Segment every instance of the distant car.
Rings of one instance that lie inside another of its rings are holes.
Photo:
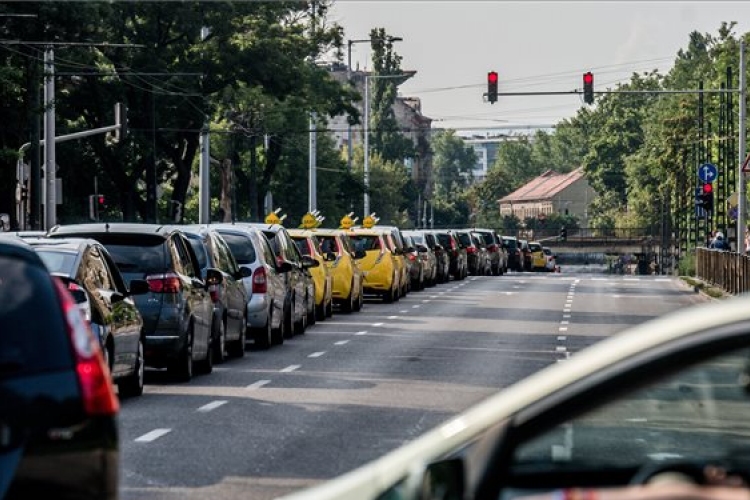
[[[118,268],[106,248],[95,240],[74,238],[66,239],[38,238],[25,239],[41,258],[51,273],[64,283],[75,300],[93,332],[100,342],[105,361],[119,390],[120,397],[140,396],[144,388],[144,339],[142,334],[143,320],[131,296],[149,293],[148,281],[135,279],[127,287]]]
[[[443,283],[449,281],[450,271],[450,259],[448,252],[438,240],[437,235],[433,230],[420,230],[414,232],[423,234],[424,244],[431,249],[435,257],[436,263],[436,274],[435,279],[436,283]]]
[[[503,245],[506,249],[508,257],[508,269],[515,271],[523,271],[523,255],[519,241],[516,237],[510,236],[502,236]]]
[[[242,279],[248,297],[246,306],[249,331],[249,338],[257,348],[267,349],[273,345],[284,344],[286,323],[285,317],[287,290],[284,274],[294,268],[292,263],[278,261],[267,238],[260,229],[244,225],[224,224],[211,225],[221,234],[231,250],[239,266],[249,271],[251,276]]]
[[[529,248],[531,252],[531,271],[541,271],[546,270],[547,262],[547,257],[544,252],[541,243],[534,241],[529,243]]]
[[[502,239],[495,230],[489,229],[476,228],[472,231],[481,236],[485,244],[490,257],[491,264],[490,267],[490,274],[497,276],[503,275],[507,271],[508,265],[508,254],[503,244]]]
[[[543,247],[543,251],[546,257],[545,269],[550,272],[554,272],[557,268],[557,258],[550,248],[546,247]]]
[[[143,318],[144,346],[144,358],[147,367],[166,368],[177,381],[188,381],[193,377],[194,368],[203,373],[211,373],[213,366],[211,327],[214,307],[208,289],[223,279],[221,272],[210,267],[202,277],[197,258],[187,238],[181,231],[154,224],[124,223],[92,223],[57,226],[50,230],[48,237],[57,238],[82,237],[95,239],[106,247],[126,281],[145,279],[149,285],[149,293],[135,297],[135,302]]]
[[[333,310],[333,281],[332,276],[325,262],[325,259],[320,250],[320,243],[314,231],[301,229],[290,229],[289,233],[304,258],[309,257],[318,262],[318,266],[313,266],[309,270],[315,284],[315,311],[314,316],[308,321],[312,323],[316,320],[323,320],[332,316]]]
[[[456,280],[464,280],[468,274],[467,252],[465,248],[460,245],[455,234],[449,230],[437,230],[435,233],[439,243],[445,249],[449,256],[450,262],[450,275]]]
[[[467,270],[469,274],[476,275],[482,274],[484,272],[485,258],[479,247],[473,238],[470,230],[461,229],[457,229],[452,231],[456,236],[459,246],[465,250],[467,258]]]
[[[403,235],[405,246],[405,255],[409,263],[409,273],[411,284],[411,289],[416,291],[423,290],[425,286],[427,270],[427,263],[422,260],[418,246],[411,236],[404,234]]]
[[[434,286],[438,281],[438,260],[433,248],[436,243],[434,235],[425,233],[421,231],[413,230],[415,231],[404,231],[403,234],[411,238],[418,252],[419,257],[422,261],[423,266],[425,270],[424,285],[428,287]],[[432,245],[429,242],[431,237]]]
[[[524,239],[518,239],[520,251],[522,258],[521,262],[522,270],[527,271],[532,271],[532,252],[529,246],[528,240]]]
[[[9,500],[39,498],[116,500],[119,494],[120,454],[118,414],[120,409],[112,380],[99,344],[67,287],[60,279],[51,275],[40,257],[31,247],[16,239],[3,238],[0,242],[0,498]]]
[[[247,302],[247,293],[242,280],[251,276],[251,271],[238,265],[230,248],[221,233],[212,225],[190,225],[186,226],[176,226],[185,233],[197,257],[202,276],[210,268],[220,271],[223,277],[220,283],[211,285],[209,291],[214,307],[214,315],[212,323],[212,346],[214,362],[223,362],[228,355],[242,358],[245,354],[246,334],[248,326],[246,306]]]

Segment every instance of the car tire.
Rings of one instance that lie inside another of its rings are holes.
[[[239,339],[233,342],[230,347],[232,357],[245,357],[246,344],[247,320],[243,316],[242,326],[240,330],[240,334]]]
[[[212,354],[214,363],[220,364],[225,362],[227,353],[226,344],[226,328],[225,323],[221,320],[214,320],[214,325],[218,325],[211,329],[215,331],[214,332],[212,340]]]
[[[286,337],[285,326],[285,320],[283,316],[279,323],[279,327],[276,329],[272,329],[272,335],[271,339],[273,345],[282,345]],[[272,317],[270,317],[269,322],[272,326]],[[286,310],[286,308],[282,309],[284,315]]]
[[[356,312],[361,311],[363,307],[364,303],[364,294],[363,289],[361,286],[360,289],[357,300],[356,301],[353,310]]]
[[[290,339],[294,334],[294,323],[293,319],[294,309],[294,304],[286,303],[284,310],[284,338]]]
[[[213,370],[213,345],[214,339],[209,337],[209,343],[205,359],[198,362],[196,368],[199,374],[210,374]]]
[[[324,321],[327,316],[327,305],[325,300],[326,294],[324,294],[324,299],[320,305],[316,305],[314,313],[317,321]]]
[[[326,317],[332,317],[333,315],[333,299],[331,298],[328,303],[326,307]]]
[[[187,340],[186,344],[178,355],[177,359],[173,360],[168,369],[173,378],[180,382],[187,382],[191,380],[193,376],[193,327],[191,325],[188,331]]]
[[[118,383],[118,393],[119,397],[124,398],[137,397],[142,395],[144,389],[145,371],[143,338],[139,338],[138,341],[137,355],[133,374],[123,378]]]
[[[260,349],[265,350],[269,349],[274,342],[274,338],[275,336],[272,328],[272,323],[270,315],[268,316],[265,326],[258,328],[252,328],[251,331],[255,346]]]

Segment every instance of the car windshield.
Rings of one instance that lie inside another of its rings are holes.
[[[75,269],[75,265],[77,254],[73,252],[71,252],[38,248],[36,251],[50,272],[62,274],[68,276],[73,276]]]

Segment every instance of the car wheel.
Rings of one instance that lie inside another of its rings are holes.
[[[285,320],[283,316],[279,323],[279,327],[276,329],[272,329],[272,336],[271,340],[273,345],[279,345],[283,344],[286,336],[285,327]],[[268,323],[272,325],[272,317],[269,317]],[[283,309],[283,313],[284,315],[287,309]]]
[[[362,287],[360,287],[360,291],[359,292],[358,297],[354,305],[354,311],[361,311],[363,307],[364,303],[364,295]]]
[[[135,364],[133,373],[118,382],[118,393],[121,398],[137,397],[143,394],[145,375],[144,352],[143,339],[139,337]]]
[[[292,302],[291,306],[288,302],[284,309],[284,338],[291,338],[294,334],[294,323],[293,319],[294,309],[294,305]]]
[[[328,303],[326,307],[326,317],[332,317],[333,313],[333,299],[331,298]]]
[[[316,304],[314,313],[317,321],[324,321],[327,316],[327,305],[325,297],[328,295],[324,294],[324,298],[320,305]]]
[[[252,328],[251,331],[255,346],[260,349],[267,350],[274,342],[275,335],[272,326],[272,321],[271,316],[269,313],[265,326],[258,328]]]
[[[231,346],[231,354],[235,357],[244,357],[245,355],[246,342],[247,320],[243,316],[242,326],[240,330],[240,334],[239,339],[233,342]]]
[[[215,325],[212,343],[212,347],[213,361],[216,363],[223,363],[226,359],[226,327],[224,322],[220,320],[215,320],[213,325]]]
[[[178,381],[183,382],[187,382],[191,380],[193,376],[193,328],[191,324],[188,332],[186,344],[175,360],[171,364],[168,369],[168,372]]]

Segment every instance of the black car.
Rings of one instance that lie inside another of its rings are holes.
[[[248,323],[246,307],[248,298],[242,279],[252,275],[251,271],[238,265],[230,248],[221,234],[210,226],[184,226],[180,228],[186,235],[197,257],[202,275],[210,268],[218,269],[224,277],[220,284],[211,285],[209,292],[214,303],[213,334],[212,338],[214,362],[223,362],[228,354],[237,357],[244,357]]]
[[[483,239],[489,254],[491,263],[491,268],[490,273],[496,276],[503,275],[506,271],[508,266],[507,261],[507,253],[503,246],[502,238],[497,234],[495,230],[476,228],[473,233],[479,234]]]
[[[177,380],[186,381],[192,379],[195,362],[199,371],[209,374],[213,367],[213,357],[211,351],[211,325],[213,317],[213,303],[208,290],[211,285],[219,283],[224,278],[219,270],[209,268],[202,277],[197,258],[185,235],[181,231],[155,224],[115,223],[94,223],[88,224],[57,226],[51,229],[47,236],[54,238],[77,236],[95,239],[105,246],[126,280],[145,279],[149,285],[149,293],[136,297],[135,301],[144,321],[143,329],[145,344],[144,360],[147,367],[166,368]]]
[[[512,236],[502,236],[503,244],[507,250],[508,258],[508,269],[516,271],[523,271],[523,256],[519,242],[517,238]]]
[[[93,239],[67,239],[31,238],[26,240],[42,259],[49,271],[63,281],[87,320],[95,336],[99,339],[106,363],[118,387],[121,398],[142,395],[144,384],[144,340],[142,334],[143,320],[131,296],[145,294],[150,290],[146,280],[132,280],[128,288],[117,267],[105,247]]]
[[[450,260],[450,275],[456,280],[464,280],[468,274],[467,256],[466,249],[460,245],[454,233],[448,229],[434,232],[441,246],[446,249]]]
[[[31,247],[19,240],[3,239],[0,244],[0,498],[7,500],[42,498],[114,500],[118,497],[119,477],[118,398],[98,342],[93,334],[66,286],[57,278],[51,275],[40,257]]]
[[[467,259],[467,265],[468,273],[475,275],[483,274],[484,266],[484,255],[473,239],[471,231],[467,230],[453,230],[459,246],[466,251]]]

